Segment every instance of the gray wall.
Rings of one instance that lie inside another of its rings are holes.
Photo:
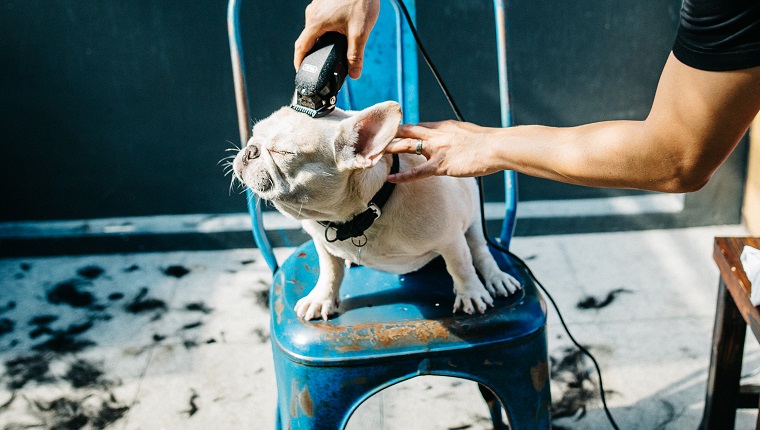
[[[0,175],[4,200],[0,220],[60,219],[165,214],[241,212],[245,208],[242,195],[228,195],[229,179],[217,163],[238,139],[225,19],[226,1],[52,1],[4,0],[0,17],[0,135],[3,139]],[[539,123],[564,126],[605,119],[640,119],[645,117],[675,32],[679,0],[637,1],[595,0],[580,2],[511,0],[508,7],[510,84],[516,124]],[[499,125],[498,99],[492,3],[485,1],[417,1],[418,25],[424,42],[468,120],[485,125]],[[302,26],[306,1],[250,1],[244,3],[242,20],[253,117],[261,119],[288,101],[292,91],[292,45]],[[584,188],[521,176],[521,200],[558,199],[629,194],[638,192]],[[425,65],[420,63],[421,120],[439,120],[453,117]],[[718,188],[739,189],[739,198],[720,213],[737,219],[744,155],[731,164],[732,173]],[[489,199],[498,197],[502,181],[490,178]]]

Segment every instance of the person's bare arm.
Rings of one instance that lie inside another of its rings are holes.
[[[317,39],[326,32],[335,31],[346,35],[348,40],[347,57],[349,64],[349,75],[355,79],[359,78],[362,70],[365,47],[371,31],[377,20],[379,13],[379,0],[314,0],[307,7],[305,13],[305,27],[295,43],[294,50],[294,68],[298,69],[307,53],[314,45]]]
[[[519,126],[506,129],[489,128],[451,121],[400,127],[397,140],[388,145],[387,152],[415,152],[417,139],[423,139],[423,153],[429,160],[413,170],[402,172],[389,179],[395,182],[402,182],[432,175],[477,176],[508,169],[531,175],[569,183],[598,187],[633,188],[669,192],[687,192],[701,188],[735,147],[760,108],[760,67],[738,71],[720,72],[703,71],[684,65],[671,54],[663,70],[650,114],[644,121],[610,121],[565,128],[538,126]]]

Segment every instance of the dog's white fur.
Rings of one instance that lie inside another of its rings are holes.
[[[256,124],[247,147],[240,151],[233,163],[236,176],[261,198],[269,200],[283,213],[301,221],[305,230],[313,237],[319,260],[320,273],[316,287],[296,304],[295,309],[299,317],[309,320],[320,316],[325,319],[337,310],[340,284],[344,274],[344,260],[362,264],[378,270],[401,274],[417,270],[441,254],[452,277],[456,295],[454,310],[471,314],[476,310],[481,313],[494,304],[492,296],[505,296],[521,286],[514,278],[500,270],[488,250],[479,220],[478,196],[474,179],[437,176],[397,185],[390,199],[382,209],[382,214],[366,232],[367,241],[360,253],[351,240],[330,242],[325,239],[325,228],[316,221],[344,222],[367,209],[368,203],[384,183],[392,162],[392,155],[382,154],[385,148],[394,138],[401,119],[400,106],[394,102],[384,102],[358,112],[345,112],[338,109],[324,118],[315,119],[286,107]],[[403,172],[424,161],[422,156],[404,154],[400,156],[400,167]],[[486,285],[477,277],[476,268],[484,279]]]

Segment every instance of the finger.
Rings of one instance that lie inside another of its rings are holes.
[[[349,65],[349,76],[354,79],[358,79],[360,77],[363,67],[364,52],[367,41],[367,37],[361,34],[351,34],[348,38],[347,57]]]
[[[456,120],[448,120],[432,122],[423,122],[418,125],[431,129],[436,130],[448,130],[452,128],[468,127],[473,126],[473,124]]]
[[[444,123],[445,122],[437,121],[435,122],[421,122],[417,125],[427,128],[432,129],[436,129],[441,127]]]
[[[308,52],[314,45],[318,37],[325,33],[324,32],[315,27],[306,27],[299,36],[294,45],[294,67],[297,71]]]
[[[400,154],[405,153],[416,154],[416,147],[418,139],[397,139],[390,142],[386,147],[384,152],[392,154]]]
[[[431,136],[430,129],[420,124],[416,125],[408,124],[403,124],[397,129],[396,137],[400,138],[419,139],[428,140]]]
[[[414,167],[406,171],[392,174],[387,177],[387,181],[394,183],[402,183],[425,178],[434,175],[435,171],[435,164],[429,161]]]

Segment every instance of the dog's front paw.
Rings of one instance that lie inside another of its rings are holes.
[[[337,310],[339,303],[338,297],[330,293],[324,294],[316,289],[298,301],[294,309],[298,317],[307,320],[315,319],[321,316],[323,320],[327,320],[330,314],[334,314]]]
[[[477,310],[481,314],[485,313],[486,309],[493,306],[493,299],[487,290],[478,281],[478,285],[461,288],[455,288],[456,296],[453,311],[455,313],[460,310],[471,315]]]
[[[499,270],[498,269],[485,278],[485,287],[491,295],[493,297],[505,297],[521,288],[519,281],[510,275]]]

